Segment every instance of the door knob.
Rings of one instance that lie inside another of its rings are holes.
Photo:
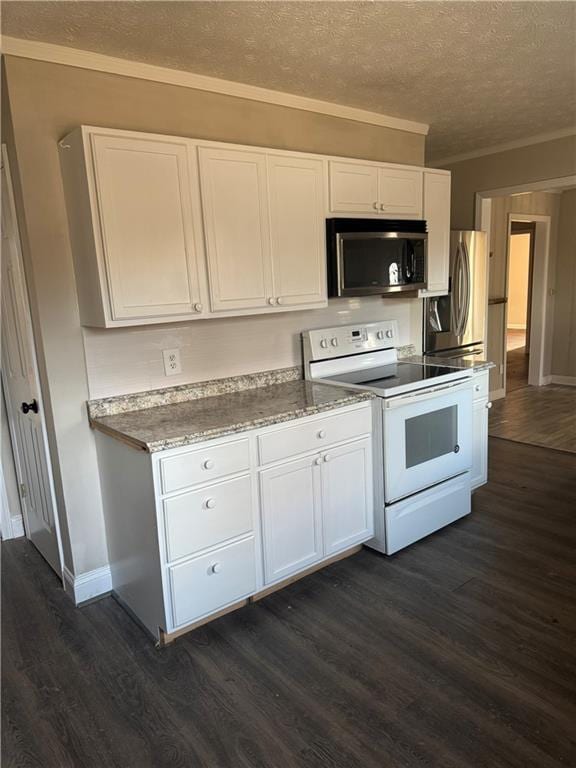
[[[28,414],[31,411],[38,415],[39,409],[38,403],[35,398],[29,403],[23,402],[21,405],[21,410],[24,414]]]
[[[459,453],[460,449],[460,447],[457,443],[454,448],[454,453]]]

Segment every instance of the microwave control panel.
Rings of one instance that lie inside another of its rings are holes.
[[[399,342],[397,320],[379,322],[328,328],[308,331],[303,334],[304,353],[305,361],[315,361],[372,351],[395,348]]]

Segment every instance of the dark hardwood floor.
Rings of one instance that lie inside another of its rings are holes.
[[[508,350],[506,360],[506,391],[509,393],[520,388],[526,387],[528,384],[529,358],[524,347]]]
[[[576,766],[576,564],[576,456],[492,438],[489,485],[475,494],[473,515],[388,559],[368,549],[158,650],[111,597],[76,610],[65,597],[56,578],[27,541],[3,544],[2,767],[67,768],[358,768],[544,768]]]

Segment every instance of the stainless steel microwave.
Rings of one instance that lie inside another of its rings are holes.
[[[375,295],[415,290],[426,288],[427,272],[427,234],[425,221],[334,218],[327,220],[328,292],[331,297]]]

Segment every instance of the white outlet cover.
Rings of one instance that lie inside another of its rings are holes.
[[[174,349],[163,350],[163,355],[165,374],[167,376],[176,375],[182,373],[180,355],[180,350],[176,348]]]

